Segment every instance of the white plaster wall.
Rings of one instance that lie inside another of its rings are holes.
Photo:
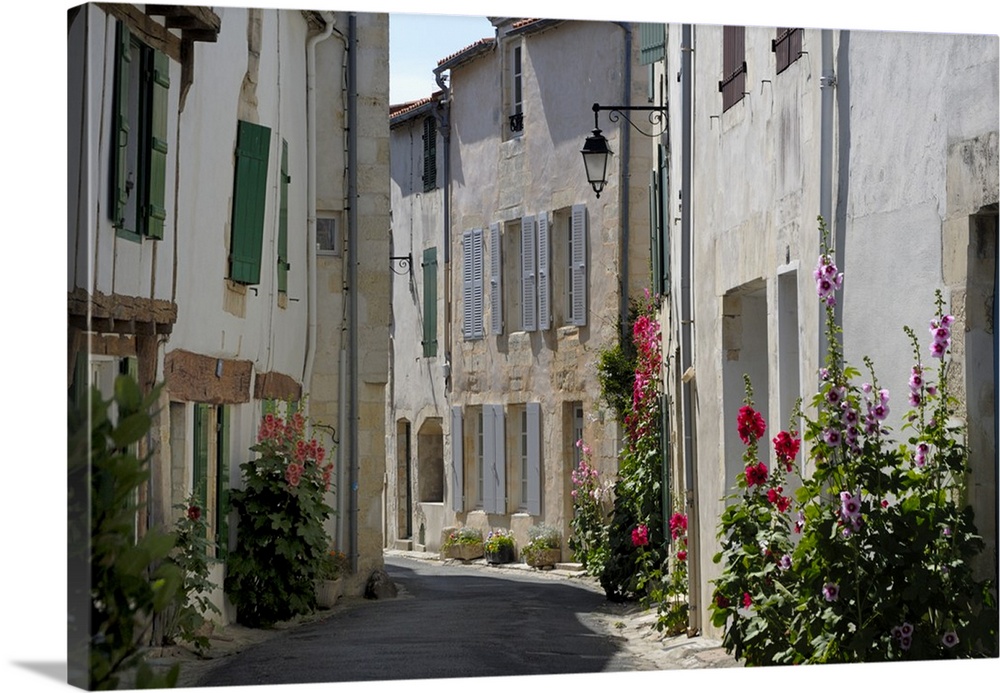
[[[248,66],[247,9],[218,8],[223,28],[216,43],[196,45],[195,76],[181,116],[181,146],[178,186],[178,320],[169,347],[215,356],[254,360],[256,371],[278,371],[301,381],[304,360],[307,304],[306,279],[306,221],[307,207],[305,22],[299,12],[262,9],[261,48],[256,90],[256,118],[240,111],[240,88]],[[225,310],[231,223],[236,131],[240,116],[271,128],[271,136],[260,284],[243,289],[244,317]],[[281,138],[287,139],[289,168],[288,245],[290,264],[287,308],[278,307],[276,265]]]
[[[801,57],[778,75],[770,48],[775,28],[746,28],[747,93],[743,100],[724,113],[717,85],[721,75],[722,27],[694,26],[694,86],[691,212],[693,318],[697,514],[690,527],[701,552],[692,552],[700,572],[695,597],[701,609],[701,627],[711,632],[706,609],[719,568],[712,561],[722,497],[731,485],[725,441],[735,436],[735,412],[724,408],[724,369],[729,345],[723,343],[723,295],[753,281],[765,282],[767,307],[767,398],[756,400],[768,423],[768,438],[787,424],[780,417],[779,360],[770,340],[777,332],[777,268],[798,263],[798,309],[801,394],[808,399],[816,389],[821,313],[811,275],[819,252],[820,88],[821,32],[805,30]],[[932,312],[934,288],[942,288],[942,223],[951,216],[975,210],[947,210],[946,168],[949,145],[997,131],[997,38],[837,31],[832,33],[837,70],[845,59],[850,73],[838,75],[837,99],[850,100],[842,110],[835,104],[833,212],[842,214],[846,252],[836,260],[846,275],[842,297],[846,357],[858,367],[865,353],[875,359],[882,383],[893,393],[895,426],[904,410],[911,350],[901,326],[909,323],[923,339]],[[671,218],[680,219],[680,82],[671,78],[680,70],[681,25],[668,25],[666,74],[671,106]],[[680,224],[672,233],[673,316],[679,314]]]

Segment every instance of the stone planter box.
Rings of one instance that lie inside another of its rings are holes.
[[[561,560],[561,549],[555,548],[550,549],[544,549],[531,552],[525,556],[525,562],[530,566],[538,568],[548,568],[552,567]]]
[[[328,609],[333,608],[343,592],[343,579],[339,578],[335,580],[320,580],[316,581],[316,589],[317,605],[321,608]]]
[[[486,551],[485,555],[487,563],[492,564],[502,564],[511,563],[515,561],[514,546],[500,546],[496,551]]]
[[[450,558],[459,559],[465,561],[473,560],[484,556],[484,548],[482,542],[474,544],[456,544],[441,548],[441,556],[444,558]]]

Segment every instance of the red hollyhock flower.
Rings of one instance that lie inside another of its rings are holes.
[[[737,425],[739,435],[743,443],[749,445],[751,440],[755,441],[763,436],[765,429],[765,423],[760,413],[756,411],[748,405],[744,405],[739,411]]]
[[[195,505],[191,505],[187,510],[187,518],[193,521],[198,521],[201,516],[201,508]]]
[[[717,593],[715,597],[715,603],[718,608],[726,608],[730,606],[730,600],[720,593]]]
[[[768,471],[766,465],[762,462],[758,462],[758,465],[748,465],[745,470],[745,475],[748,486],[763,485],[767,480]]]
[[[669,526],[672,538],[676,540],[682,535],[686,533],[688,524],[686,515],[678,512],[673,514],[669,522]]]
[[[799,452],[801,441],[786,431],[780,431],[772,441],[777,456],[780,461],[785,463],[789,471],[791,471],[791,463]]]
[[[681,550],[677,552],[677,558],[682,561],[685,561],[687,557],[687,553],[686,550]]]
[[[750,608],[752,604],[752,599],[749,593],[744,592],[743,597],[743,604],[744,608]]]

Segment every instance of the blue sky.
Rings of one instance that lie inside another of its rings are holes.
[[[434,79],[433,71],[439,60],[481,39],[494,36],[494,28],[484,16],[477,17],[439,14],[410,14],[390,13],[389,23],[390,41],[390,104],[398,104],[430,96],[438,88]]]

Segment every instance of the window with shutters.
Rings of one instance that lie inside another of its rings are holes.
[[[209,556],[225,559],[228,545],[229,477],[229,410],[228,406],[202,403],[194,403],[192,491],[206,524],[207,538],[215,545],[209,547]]]
[[[424,249],[422,263],[421,263],[423,282],[423,331],[422,344],[424,357],[433,357],[437,355],[437,247]]]
[[[423,122],[423,168],[422,179],[424,192],[429,192],[437,187],[437,175],[436,156],[437,134],[436,120],[434,116],[427,116]]]
[[[505,76],[505,108],[506,118],[504,124],[504,140],[519,137],[523,131],[523,47],[520,37],[508,43]]]
[[[251,285],[260,283],[260,273],[267,186],[267,177],[271,130],[267,127],[245,121],[239,121],[237,133],[231,227],[231,237],[229,261],[229,278],[236,282]]]
[[[498,222],[490,223],[488,240],[489,248],[489,258],[488,262],[489,270],[490,328],[490,334],[499,335],[504,332],[503,287],[503,253],[502,249],[504,238],[501,231],[502,225]]]
[[[113,89],[113,110],[110,173],[110,216],[119,236],[139,241],[143,238],[162,239],[164,234],[168,126],[169,60],[165,54],[150,47],[135,37],[124,23],[117,21],[115,39],[115,75]]]
[[[743,99],[746,88],[746,82],[747,66],[745,58],[745,27],[739,26],[723,26],[723,65],[722,78],[719,83],[719,90],[722,94],[723,102],[723,112]]]
[[[776,64],[776,73],[781,73],[802,55],[802,38],[803,30],[799,28],[777,28],[776,37],[772,42],[772,50],[775,54]]]
[[[484,242],[482,229],[473,229],[463,233],[462,247],[463,257],[462,267],[463,297],[463,335],[465,340],[475,340],[484,338],[484,288],[483,284],[484,272]]]
[[[587,220],[585,205],[575,206],[558,210],[553,213],[550,232],[552,249],[552,269],[549,294],[560,298],[552,307],[554,325],[587,325]]]
[[[583,453],[582,448],[576,444],[584,439],[584,411],[582,402],[571,402],[566,405],[569,418],[569,424],[568,429],[571,433],[570,440],[566,441],[565,448],[571,450],[572,458],[572,468],[577,469],[583,459]]]

